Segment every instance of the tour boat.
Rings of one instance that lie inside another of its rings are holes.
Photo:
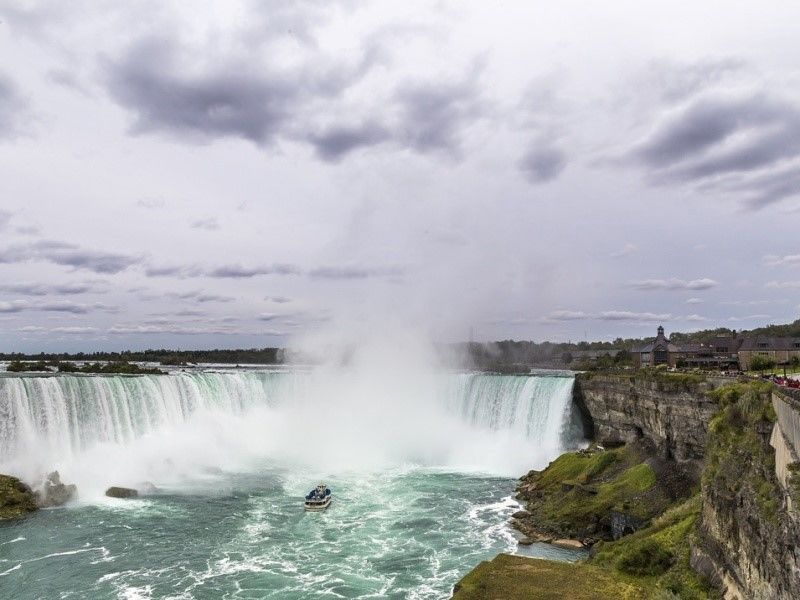
[[[308,511],[321,511],[326,509],[331,504],[332,498],[331,490],[323,483],[321,483],[313,490],[305,496],[304,508]]]

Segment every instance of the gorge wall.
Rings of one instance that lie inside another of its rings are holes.
[[[709,380],[699,376],[655,373],[646,374],[639,370],[636,374],[622,373],[584,373],[577,375],[573,393],[574,401],[585,415],[595,440],[602,445],[612,445],[645,439],[651,441],[663,457],[681,461],[700,461],[704,455],[708,423],[719,408],[707,393],[727,381],[723,379]]]
[[[759,382],[730,385],[734,380],[703,378],[699,376],[638,371],[634,373],[588,373],[577,375],[573,399],[585,416],[587,427],[597,442],[604,445],[645,440],[651,442],[662,457],[696,465],[698,474],[702,473],[701,511],[691,548],[691,566],[709,580],[727,599],[755,600],[800,598],[800,520],[796,506],[800,497],[799,457],[800,443],[800,401]]]

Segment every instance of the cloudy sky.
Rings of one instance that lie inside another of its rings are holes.
[[[787,1],[625,2],[301,2],[255,1],[202,3],[28,2],[0,0],[0,345],[6,351],[282,345],[331,323],[390,319],[420,325],[439,340],[478,339],[600,339],[651,334],[659,322],[669,331],[721,326],[744,328],[796,319],[800,302],[800,164],[800,3]]]

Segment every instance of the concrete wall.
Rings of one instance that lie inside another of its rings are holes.
[[[788,482],[790,474],[789,465],[800,460],[800,401],[788,395],[774,391],[772,397],[772,403],[777,416],[777,421],[773,429],[770,443],[775,450],[775,467],[777,476],[786,491],[789,487]],[[791,505],[792,501],[787,493],[787,502],[790,512],[794,512],[798,508]]]

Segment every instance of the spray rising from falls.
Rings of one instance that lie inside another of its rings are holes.
[[[571,398],[572,378],[564,377],[432,374],[428,377],[372,376],[341,370],[313,372],[247,371],[221,372],[184,372],[161,376],[108,376],[0,377],[0,472],[12,472],[32,481],[56,467],[68,481],[77,481],[82,490],[99,491],[108,484],[134,484],[146,480],[169,483],[180,477],[195,477],[214,469],[248,469],[269,459],[275,465],[309,465],[329,472],[412,463],[424,466],[476,470],[510,476],[541,464],[578,442],[581,434],[574,429]]]

